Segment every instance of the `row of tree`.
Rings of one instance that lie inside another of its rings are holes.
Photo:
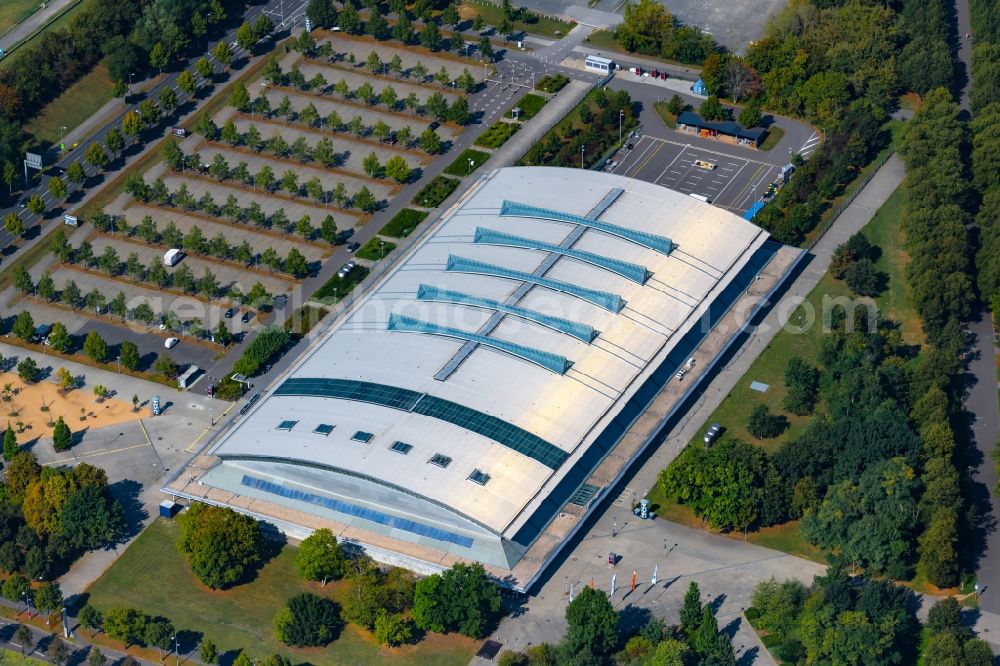
[[[821,664],[825,663],[884,664],[922,663],[928,666],[988,666],[994,662],[988,642],[973,637],[972,632],[961,622],[961,607],[952,597],[941,600],[930,609],[925,632],[926,640],[921,641],[921,626],[912,610],[919,604],[911,591],[888,581],[850,578],[843,572],[843,562],[836,562],[808,588],[795,580],[765,580],[755,587],[747,616],[755,627],[768,633],[771,652],[785,663]]]
[[[314,146],[310,146],[304,136],[299,136],[290,145],[279,132],[264,140],[255,124],[250,124],[242,134],[237,130],[234,121],[226,122],[214,140],[219,139],[232,146],[242,145],[257,153],[266,150],[278,158],[293,157],[303,164],[311,161],[328,168],[340,166],[349,156],[351,152],[337,153],[331,140],[323,136]],[[399,183],[405,183],[413,176],[413,170],[402,156],[394,155],[387,160],[384,168],[372,169],[367,166],[371,161],[380,164],[377,154],[372,152],[365,159],[364,170],[369,176],[381,178],[388,177]],[[386,122],[378,121],[372,128],[364,127],[358,115],[346,127],[358,136],[368,133],[382,141],[394,136]],[[440,141],[436,136],[422,135],[419,140],[414,138],[409,127],[399,130],[396,140],[407,148],[417,144],[436,150],[440,148]],[[234,171],[223,154],[217,153],[210,164],[209,173],[221,180],[229,179]],[[317,177],[313,190],[320,185]],[[329,125],[336,131],[338,126]],[[434,133],[429,129],[424,132]]]
[[[342,79],[331,85],[319,72],[308,81],[294,64],[289,74],[283,73],[276,60],[271,59],[264,71],[264,77],[276,86],[294,87],[299,90],[308,91],[321,95],[337,94],[344,100],[358,100],[366,106],[384,105],[389,111],[399,111],[405,107],[414,115],[425,115],[440,121],[451,121],[461,125],[467,124],[472,119],[465,96],[458,96],[450,104],[442,92],[433,92],[423,102],[414,91],[402,99],[391,84],[378,90],[369,82],[362,83],[356,90],[351,90],[346,80]],[[230,102],[233,107],[245,113],[258,113],[266,117],[291,115],[290,105],[286,103],[287,95],[276,109],[272,108],[268,95],[263,94],[252,100],[246,88],[240,85],[234,88]],[[437,75],[448,77],[448,82],[467,91],[476,87],[475,79],[467,70],[453,82],[444,67]]]
[[[244,161],[231,169],[220,160],[216,160],[216,174],[224,180],[230,180],[243,187],[259,188],[264,192],[270,194],[282,191],[293,197],[309,198],[328,203],[332,200],[337,207],[346,208],[354,207],[366,212],[373,212],[386,203],[380,200],[364,185],[352,195],[348,194],[345,186],[340,181],[330,190],[325,189],[317,176],[304,183],[300,183],[298,173],[292,169],[287,169],[279,178],[272,167],[266,164],[256,173],[250,173]],[[284,228],[283,224],[266,224],[267,219],[256,200],[247,208],[239,209],[235,195],[228,199],[224,207],[216,203],[210,191],[206,190],[201,197],[196,199],[185,182],[181,182],[174,192],[170,192],[161,178],[157,178],[152,184],[147,184],[141,175],[131,174],[126,177],[125,192],[144,202],[155,201],[158,205],[179,208],[185,211],[200,211],[210,216],[223,215],[232,219],[248,220],[258,226],[274,226]],[[200,154],[181,155],[179,162],[172,157],[168,157],[168,163],[177,165],[180,170],[191,168],[211,173],[211,164],[203,168]]]
[[[500,654],[498,661],[499,666],[553,666],[565,664],[593,666],[610,663],[626,666],[683,666],[687,664],[703,664],[717,666],[734,666],[737,662],[729,635],[720,631],[713,606],[703,602],[698,584],[692,581],[685,595],[678,625],[669,626],[660,618],[653,618],[636,628],[622,628],[619,616],[605,592],[588,586],[581,589],[567,606],[565,613],[568,628],[562,640],[558,645],[543,643],[529,647],[522,652],[507,650]]]
[[[973,184],[980,198],[979,211],[976,219],[979,229],[979,246],[975,261],[978,290],[983,301],[989,304],[994,313],[1000,312],[1000,161],[1000,65],[1000,22],[997,18],[995,6],[982,0],[973,0],[970,4],[975,40],[972,56],[971,87],[970,99],[974,116],[970,126],[972,137],[971,161]]]

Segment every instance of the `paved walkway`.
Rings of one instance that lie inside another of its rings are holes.
[[[638,622],[651,613],[676,624],[685,589],[693,579],[716,604],[720,624],[733,636],[734,646],[743,663],[774,664],[773,660],[760,647],[752,630],[741,621],[742,610],[749,605],[753,588],[759,581],[775,576],[780,578],[795,577],[807,583],[826,567],[810,561],[722,536],[660,520],[648,522],[633,521],[629,508],[633,496],[642,498],[653,485],[659,472],[676,457],[739,380],[829,268],[834,248],[865,226],[904,179],[903,163],[893,155],[877,173],[812,250],[813,257],[726,367],[720,370],[699,400],[637,472],[618,490],[617,499],[598,508],[589,531],[583,535],[519,614],[505,619],[492,638],[518,650],[541,641],[558,642],[565,630],[564,613],[569,583],[588,584],[592,578],[603,590],[609,588],[611,573],[606,560],[610,550],[623,555],[618,567],[616,607]],[[641,583],[634,594],[625,595],[634,568]],[[653,568],[658,566],[659,582],[655,587],[649,584]]]

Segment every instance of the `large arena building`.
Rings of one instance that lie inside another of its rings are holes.
[[[499,169],[482,178],[329,327],[245,414],[236,417],[165,491],[174,496],[227,505],[272,522],[296,537],[323,526],[369,550],[378,559],[427,572],[448,566],[455,561],[479,561],[513,588],[527,589],[606,490],[650,443],[770,292],[777,288],[801,255],[770,240],[764,230],[729,212],[656,185],[589,170],[527,167]]]

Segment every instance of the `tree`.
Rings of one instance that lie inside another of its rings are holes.
[[[471,564],[457,563],[441,574],[432,575],[417,582],[414,593],[413,618],[419,628],[439,632],[452,629],[472,638],[481,638],[495,621],[500,608],[500,600],[497,588],[489,579],[481,564]]]
[[[125,114],[122,121],[121,130],[114,129],[114,134],[110,129],[106,138],[105,145],[112,154],[117,155],[124,147],[123,133],[134,141],[142,133],[143,127],[143,120],[139,113],[130,111]]]
[[[212,50],[212,55],[227,68],[228,68],[232,61],[232,51],[228,43],[224,41],[219,41]]]
[[[193,74],[189,71],[185,70],[178,75],[177,83],[179,88],[189,96],[193,95],[198,88],[197,81]]]
[[[35,328],[34,320],[29,312],[25,310],[20,312],[15,319],[12,329],[14,335],[26,341],[30,340],[34,334]]]
[[[758,439],[767,439],[776,437],[781,434],[785,427],[785,420],[779,415],[772,414],[766,404],[758,404],[751,412],[748,423],[748,430],[752,436]]]
[[[90,631],[91,638],[95,635],[96,631],[100,629],[103,623],[103,615],[99,610],[89,604],[87,604],[82,607],[77,615],[77,619],[82,626]]]
[[[725,112],[717,96],[711,94],[706,100],[702,102],[699,108],[700,115],[706,120],[723,120],[725,117]]]
[[[795,626],[797,622],[808,593],[805,587],[796,580],[779,581],[773,577],[758,584],[754,589],[752,600],[753,607],[759,611],[760,615],[758,622],[760,627],[785,639]]]
[[[335,220],[332,215],[327,215],[321,222],[319,230],[319,236],[325,241],[330,244],[335,244],[338,239],[338,231]]]
[[[47,189],[54,199],[61,200],[66,197],[67,191],[66,186],[62,179],[56,176],[49,178]]]
[[[120,539],[124,531],[125,522],[122,505],[106,491],[106,481],[104,486],[88,485],[70,495],[62,507],[59,532],[69,545],[80,550],[92,550],[104,547]]]
[[[380,162],[376,153],[372,152],[363,159],[363,166],[365,173],[372,177],[380,177],[384,174],[384,170]]]
[[[382,645],[394,646],[404,644],[410,641],[412,637],[412,621],[401,614],[390,614],[384,609],[378,609],[376,612],[373,632],[376,642]]]
[[[86,174],[83,166],[79,161],[75,161],[68,166],[66,175],[68,180],[75,185],[78,186],[82,185],[86,179]]]
[[[495,55],[495,53],[490,40],[488,36],[481,36],[478,42],[478,48],[484,59],[488,62],[493,62]],[[478,16],[476,18],[482,20]]]
[[[332,600],[309,593],[303,593],[289,599],[287,606],[276,615],[273,624],[277,639],[288,645],[296,647],[311,646],[324,646],[332,641],[341,625],[341,621],[338,607]]]
[[[32,195],[27,202],[27,207],[28,211],[35,215],[40,215],[44,214],[46,207],[44,200],[38,195]]]
[[[418,144],[422,150],[433,155],[439,153],[441,149],[441,142],[439,137],[434,130],[428,128],[422,132],[418,140]]]
[[[202,79],[209,79],[215,73],[215,69],[205,56],[202,56],[194,65],[194,69]]]
[[[87,147],[84,154],[84,162],[97,169],[103,170],[108,162],[107,156],[102,146],[98,143],[94,142]]]
[[[438,50],[441,40],[440,31],[435,23],[428,21],[425,24],[419,35],[420,43],[426,48],[432,51]]]
[[[122,99],[124,106],[125,100],[129,93],[129,86],[121,79],[114,81],[112,88],[112,94],[114,98]]]
[[[237,81],[234,85],[230,99],[230,105],[238,110],[245,113],[250,107],[251,102],[249,93],[246,88],[241,82]]]
[[[755,103],[749,103],[740,112],[737,119],[740,125],[746,128],[752,128],[760,126],[761,122],[761,115],[759,106]]]
[[[353,196],[353,205],[363,211],[368,212],[374,211],[377,206],[377,202],[374,196],[366,186],[362,186],[360,190]]]
[[[404,158],[398,155],[396,155],[388,159],[384,168],[385,175],[402,184],[408,181],[411,177],[412,171]]]
[[[789,359],[784,375],[787,392],[782,401],[782,407],[795,415],[803,416],[811,413],[818,397],[819,383],[819,373],[818,369],[796,356]]]
[[[613,649],[618,639],[617,630],[618,616],[605,593],[588,587],[584,587],[566,608],[565,615],[568,626],[564,640],[567,649],[573,654],[587,653],[595,655],[606,655]]]
[[[692,581],[684,597],[683,604],[680,614],[680,623],[685,633],[690,636],[695,632],[700,624],[702,609],[700,590],[696,582]]]
[[[18,374],[22,381],[29,384],[38,381],[40,373],[41,372],[35,360],[30,357],[26,357],[18,363],[17,368]]]
[[[284,263],[285,271],[297,278],[305,277],[309,271],[307,262],[304,256],[298,249],[293,247],[289,251]]]
[[[146,644],[157,647],[161,660],[162,658],[162,650],[171,648],[173,639],[175,635],[175,629],[171,622],[165,618],[161,617],[157,617],[148,619],[145,625],[143,635],[143,639]]]
[[[86,356],[98,363],[102,363],[106,360],[108,352],[108,345],[96,330],[92,330],[87,335],[84,342],[83,349]]]
[[[26,268],[22,265],[18,265],[15,269],[14,276],[14,285],[16,290],[22,294],[32,294],[35,290],[35,285],[31,277]]]
[[[3,442],[3,456],[6,462],[10,463],[20,451],[14,430],[9,421],[7,427],[4,433]]]
[[[66,451],[70,449],[72,444],[72,433],[61,415],[55,423],[53,430],[53,446],[56,451]]]
[[[952,586],[958,583],[959,567],[958,554],[956,548],[958,541],[958,519],[956,511],[950,508],[944,507],[936,511],[933,518],[919,539],[920,568],[931,583],[942,588]]]
[[[63,605],[63,596],[59,584],[54,582],[44,582],[34,590],[34,602],[39,611],[45,615],[49,615]]]
[[[465,97],[459,97],[453,101],[448,110],[448,119],[460,125],[464,125],[469,122],[471,115],[469,111],[468,104]]]
[[[65,326],[62,322],[54,322],[53,326],[48,338],[49,344],[53,349],[61,353],[66,353],[70,350],[72,343],[72,339]]]
[[[152,126],[158,123],[162,115],[161,110],[153,99],[146,99],[141,102],[139,106],[139,112],[142,122],[145,126]]]
[[[229,509],[197,503],[177,518],[180,528],[179,548],[186,554],[193,573],[205,584],[214,589],[227,588],[243,578],[249,568],[257,564],[261,556],[261,536],[259,523],[251,518],[237,513]]]
[[[853,292],[859,295],[872,297],[877,295],[881,290],[881,276],[871,259],[863,258],[850,264],[844,272],[844,281]]]
[[[87,662],[88,666],[106,666],[107,659],[100,649],[92,645],[88,653]],[[124,663],[127,659],[123,661],[123,666],[127,666]]]
[[[315,531],[301,543],[296,554],[295,563],[296,570],[299,576],[307,580],[320,581],[325,585],[328,579],[336,579],[342,576],[344,571],[346,556],[340,544],[330,530],[326,528],[322,528]]]
[[[29,628],[20,623],[14,633],[14,639],[21,647],[22,656],[25,655],[26,651],[32,649],[34,645],[34,634]]]
[[[155,362],[153,368],[155,372],[169,379],[176,378],[178,371],[177,363],[167,354],[161,353]]]
[[[136,609],[119,607],[114,607],[107,610],[105,614],[102,629],[109,637],[123,642],[126,648],[143,640],[146,616]]]
[[[56,370],[55,376],[60,390],[67,391],[76,387],[77,383],[77,378],[68,370],[64,367],[61,367]]]
[[[159,106],[168,113],[173,111],[177,105],[177,101],[176,94],[173,89],[169,87],[163,87],[158,95]]]
[[[199,653],[200,661],[206,664],[216,664],[218,660],[219,654],[218,649],[213,641],[206,637],[201,642]]]
[[[23,223],[17,214],[13,213],[8,213],[4,219],[4,227],[11,235],[16,236],[22,235],[25,230]]]

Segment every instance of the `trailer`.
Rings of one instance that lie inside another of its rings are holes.
[[[164,267],[172,267],[179,263],[185,254],[180,249],[173,248],[164,253],[163,260]]]
[[[612,72],[615,68],[615,64],[613,60],[595,55],[588,55],[585,61],[585,68],[594,71],[605,74]]]

